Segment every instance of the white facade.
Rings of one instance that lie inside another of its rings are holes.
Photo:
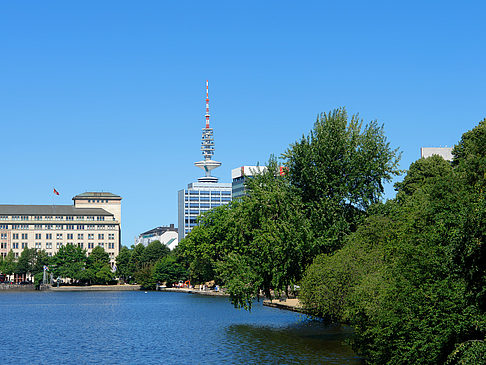
[[[421,158],[425,158],[429,157],[433,155],[437,155],[441,156],[444,160],[451,161],[452,161],[453,158],[452,153],[452,147],[422,147],[421,150]]]
[[[177,246],[178,242],[178,232],[172,223],[170,226],[158,227],[148,231],[141,234],[135,238],[135,245],[142,243],[145,246],[154,241],[159,241],[167,246],[172,250]]]

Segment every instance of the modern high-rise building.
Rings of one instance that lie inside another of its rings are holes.
[[[74,205],[0,205],[0,255],[5,257],[11,249],[17,258],[25,247],[45,250],[49,256],[53,255],[64,245],[73,245],[86,249],[89,256],[94,247],[99,246],[103,247],[110,257],[110,261],[114,263],[120,249],[121,241],[121,196],[106,192],[86,192],[73,197]]]
[[[256,174],[262,173],[268,168],[265,166],[241,166],[241,167],[233,169],[231,173],[232,175],[232,198],[235,199],[246,195],[245,181],[250,178]]]
[[[198,178],[197,182],[189,183],[187,189],[178,190],[178,227],[179,241],[183,239],[197,224],[197,217],[210,209],[224,204],[228,204],[231,200],[232,192],[231,183],[219,183],[217,177],[211,176],[211,171],[217,167],[221,166],[221,162],[212,160],[214,153],[214,143],[213,130],[210,126],[209,117],[210,119],[209,109],[208,80],[206,83],[206,103],[205,126],[202,130],[201,147],[201,151],[204,159],[195,163],[196,166],[204,170],[205,176]]]

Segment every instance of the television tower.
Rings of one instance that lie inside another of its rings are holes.
[[[206,82],[206,103],[205,126],[202,130],[201,149],[204,160],[193,163],[198,167],[201,168],[205,171],[205,176],[198,178],[198,182],[218,183],[218,178],[211,176],[211,170],[221,166],[221,162],[218,162],[211,159],[214,154],[214,143],[213,130],[210,126],[209,117],[210,119],[209,108],[208,79]]]

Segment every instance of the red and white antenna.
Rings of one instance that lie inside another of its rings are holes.
[[[210,116],[209,111],[209,104],[208,87],[208,79],[206,82],[206,112],[205,116],[206,120],[206,127],[208,130],[209,126],[209,120]]]

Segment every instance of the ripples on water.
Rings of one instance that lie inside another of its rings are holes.
[[[321,323],[306,320],[303,316],[295,313],[263,307],[257,302],[251,313],[233,308],[226,298],[189,295],[180,293],[144,292],[9,292],[0,294],[0,310],[3,339],[0,349],[0,364],[101,364],[214,364],[223,363],[238,364],[245,363],[252,364],[267,363],[290,364],[306,363],[319,364],[359,364],[359,360],[343,342],[350,332],[340,327],[325,327]]]

